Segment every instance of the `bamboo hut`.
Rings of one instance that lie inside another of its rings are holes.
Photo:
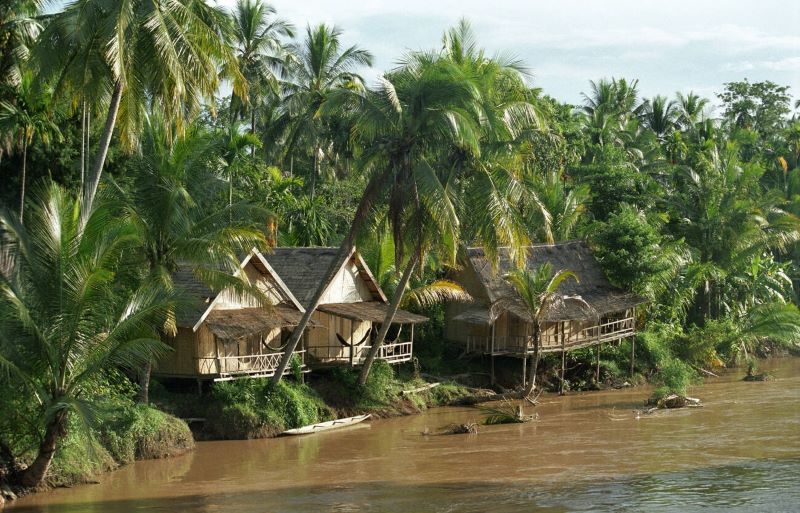
[[[181,266],[173,275],[174,284],[193,298],[195,307],[181,310],[177,318],[177,334],[164,340],[173,349],[158,361],[153,372],[160,376],[220,381],[242,378],[269,377],[273,375],[280,361],[285,343],[301,319],[304,309],[260,252],[254,249],[242,259],[237,275],[258,288],[273,305],[260,305],[254,298],[227,290],[215,293],[199,280],[189,266]],[[303,361],[304,351],[297,352],[302,371],[306,369]]]
[[[635,307],[645,301],[641,296],[616,288],[610,284],[586,243],[582,241],[570,241],[561,243],[536,245],[526,248],[525,268],[536,269],[548,261],[554,270],[568,270],[575,273],[581,281],[568,280],[561,285],[558,293],[564,298],[580,298],[581,301],[558,301],[537,321],[515,300],[518,296],[511,285],[504,279],[504,275],[516,267],[506,248],[501,248],[496,268],[487,258],[482,248],[467,248],[462,268],[455,277],[476,301],[472,303],[449,303],[446,310],[445,327],[447,339],[464,344],[465,352],[470,353],[516,357],[524,359],[533,352],[532,334],[534,321],[540,324],[540,352],[562,352],[562,358],[566,351],[598,345],[605,343],[617,342],[635,335]]]
[[[308,363],[313,366],[360,365],[366,356],[388,309],[387,298],[366,263],[354,249],[326,288],[320,305],[314,313],[312,319],[316,324],[328,328],[311,331],[306,338],[305,347]],[[335,259],[338,249],[322,247],[297,247],[293,248],[276,248],[264,256],[301,304],[309,305],[319,285],[325,278],[328,268]],[[399,309],[385,341],[376,357],[393,364],[411,361],[413,354],[414,324],[427,321],[426,317]]]

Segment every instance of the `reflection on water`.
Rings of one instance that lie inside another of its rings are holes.
[[[740,374],[712,381],[691,391],[707,404],[703,409],[663,412],[636,420],[633,413],[649,392],[642,389],[547,397],[537,409],[541,420],[531,424],[482,427],[478,435],[422,436],[422,430],[479,418],[477,410],[461,408],[436,409],[419,416],[377,421],[371,425],[311,436],[252,441],[199,443],[195,453],[171,460],[141,462],[104,477],[103,483],[32,496],[19,501],[10,511],[71,512],[185,511],[190,512],[302,512],[319,511],[342,512],[480,512],[646,511],[661,512],[702,511],[798,511],[800,496],[800,359],[777,361],[774,382],[739,383]]]

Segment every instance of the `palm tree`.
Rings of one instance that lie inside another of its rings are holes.
[[[502,242],[518,250],[528,239],[517,205],[523,200],[536,200],[520,178],[524,168],[514,149],[526,131],[539,126],[537,110],[528,100],[517,61],[488,59],[477,47],[469,25],[463,21],[445,34],[443,51],[440,55],[420,53],[409,55],[404,67],[391,73],[384,81],[379,94],[363,104],[356,121],[356,133],[362,132],[365,137],[360,142],[366,157],[379,165],[394,169],[394,182],[388,192],[388,218],[394,241],[396,266],[405,265],[383,323],[361,369],[359,384],[365,384],[373,363],[416,268],[430,251],[440,254],[446,263],[454,264],[457,245],[462,236],[461,219],[467,207],[473,212],[474,241],[483,244],[491,256]],[[447,134],[442,123],[453,123],[446,118],[436,118],[443,113],[458,117],[461,124],[457,138]],[[446,96],[442,86],[449,82],[458,84]]]
[[[28,150],[35,137],[46,146],[52,139],[61,140],[61,133],[57,124],[53,119],[54,103],[49,91],[39,91],[34,84],[33,74],[29,72],[24,74],[19,86],[15,100],[11,102],[0,102],[0,132],[5,131],[14,134],[12,138],[16,141],[16,145],[22,153],[19,218],[23,220],[25,200]]]
[[[91,64],[92,74],[108,94],[108,109],[94,162],[87,178],[85,192],[87,206],[91,202],[96,192],[113,133],[118,123],[120,140],[126,148],[134,148],[143,123],[147,105],[154,105],[173,121],[175,130],[181,132],[190,118],[198,112],[204,100],[211,99],[218,88],[220,74],[231,78],[234,90],[244,98],[247,85],[238,69],[234,52],[229,43],[231,24],[225,11],[202,0],[178,0],[170,2],[98,0],[76,0],[51,18],[40,39],[39,55],[44,63],[41,67],[45,74],[73,81],[86,74],[74,70]],[[71,89],[78,90],[83,83],[76,83]]]
[[[21,64],[28,58],[31,46],[37,38],[41,28],[41,24],[36,18],[42,6],[42,0],[7,0],[0,5],[0,101],[5,99],[5,89],[11,90],[19,85],[22,80],[23,73]]]
[[[478,125],[474,115],[478,111],[477,92],[466,75],[456,66],[443,60],[437,63],[420,60],[415,65],[403,67],[382,80],[380,87],[374,91],[359,89],[341,89],[327,101],[326,109],[352,112],[355,117],[354,136],[361,141],[365,152],[358,165],[369,178],[349,231],[339,248],[339,253],[306,309],[304,316],[287,345],[282,361],[273,379],[274,384],[279,381],[302,332],[330,282],[353,248],[355,237],[371,214],[377,201],[387,204],[395,238],[398,265],[403,263],[403,250],[409,246],[403,236],[403,223],[413,217],[409,211],[412,207],[418,215],[413,221],[412,229],[430,226],[425,216],[432,212],[439,212],[439,221],[453,228],[457,223],[452,203],[440,178],[434,170],[430,150],[457,145],[467,151],[478,151],[476,135]],[[384,322],[376,347],[385,336],[412,272],[419,260],[423,244],[416,243],[389,308],[389,322]],[[446,238],[454,254],[457,241],[452,232]]]
[[[246,164],[248,157],[248,150],[252,149],[251,154],[261,146],[261,140],[252,133],[242,133],[237,123],[230,123],[222,135],[221,140],[224,144],[220,158],[222,164],[227,175],[228,183],[228,207],[231,208],[233,204],[233,191],[234,175]]]
[[[645,101],[643,111],[640,117],[645,127],[650,129],[662,143],[675,128],[676,124],[676,106],[674,102],[661,95],[657,95],[651,99]]]
[[[730,285],[736,276],[747,271],[755,257],[769,251],[784,251],[800,238],[800,220],[783,210],[784,198],[780,190],[761,191],[760,181],[764,171],[759,165],[740,163],[734,144],[721,149],[713,146],[693,156],[691,166],[680,166],[675,170],[676,192],[668,198],[673,218],[679,220],[674,227],[676,234],[683,237],[694,253],[694,262],[686,269],[699,296],[695,302],[696,314],[700,323],[725,314],[736,301],[732,297],[735,291]]]
[[[679,92],[676,95],[677,121],[683,130],[688,130],[692,128],[703,119],[705,110],[709,103],[709,100],[700,96],[693,92],[690,92],[685,95]]]
[[[420,309],[428,308],[448,301],[465,302],[470,301],[471,297],[460,284],[452,280],[434,277],[441,268],[441,264],[430,252],[420,266],[421,271],[412,277],[407,289],[400,302],[400,307]],[[375,229],[372,236],[360,246],[361,254],[374,274],[382,290],[392,297],[398,286],[400,277],[395,264],[395,253],[394,242],[385,218]]]
[[[239,97],[234,91],[231,98],[231,111],[244,116],[249,108],[251,131],[255,135],[256,127],[256,115],[264,87],[276,92],[278,88],[278,79],[283,73],[287,50],[281,38],[294,37],[294,30],[290,22],[275,17],[276,9],[260,0],[238,0],[233,13],[233,39],[239,68],[249,86],[249,94],[247,98]]]
[[[587,304],[581,299],[576,297],[565,297],[557,293],[562,282],[568,279],[579,281],[578,276],[568,270],[558,270],[554,272],[551,263],[546,263],[534,270],[526,269],[517,269],[505,275],[505,279],[511,284],[519,297],[502,299],[501,302],[514,302],[521,303],[529,317],[532,328],[531,341],[534,351],[528,366],[529,374],[526,387],[523,393],[524,398],[529,396],[535,388],[535,383],[539,360],[540,342],[540,332],[539,325],[548,310],[560,301],[575,301],[588,308]],[[492,308],[500,306],[500,302]]]
[[[313,167],[310,176],[310,193],[314,196],[318,176],[320,172],[320,162],[323,157],[324,139],[321,108],[332,92],[342,89],[350,89],[363,90],[363,81],[357,72],[359,67],[372,66],[372,56],[369,52],[356,46],[342,48],[340,39],[342,32],[337,28],[322,24],[315,27],[307,26],[306,36],[302,43],[292,45],[291,51],[295,59],[288,66],[287,95],[285,99],[291,123],[287,137],[287,151],[294,149],[301,138],[307,138],[312,151]]]
[[[156,319],[165,317],[172,296],[157,283],[147,282],[140,287],[131,289],[121,284],[118,275],[126,268],[123,257],[137,242],[136,234],[112,202],[96,201],[89,213],[80,213],[81,203],[56,185],[50,185],[31,202],[25,225],[8,212],[0,213],[0,300],[0,379],[37,405],[38,417],[30,420],[42,429],[38,452],[30,465],[16,477],[20,484],[31,487],[40,485],[65,434],[70,416],[78,416],[77,426],[85,426],[97,413],[95,405],[98,400],[93,384],[110,367],[136,368],[166,348],[156,339],[154,329]]]
[[[529,180],[528,186],[535,192],[542,207],[531,209],[528,213],[528,225],[532,231],[532,236],[535,240],[550,243],[571,239],[579,222],[586,212],[591,195],[588,186],[584,184],[568,187],[564,176],[556,171],[546,173],[543,177],[535,177]]]
[[[230,275],[238,267],[240,253],[255,247],[263,247],[265,240],[261,226],[266,224],[268,216],[263,210],[245,203],[231,203],[227,208],[217,209],[213,207],[217,155],[226,148],[214,145],[212,135],[193,125],[185,130],[185,134],[170,141],[169,136],[174,132],[160,115],[152,114],[146,118],[137,173],[127,192],[121,191],[125,198],[126,209],[138,236],[147,281],[160,284],[168,290],[175,290],[172,274],[180,264],[191,266],[198,279],[215,291],[228,287],[261,299],[261,293]],[[147,403],[151,362],[147,361],[140,375],[140,401]],[[171,314],[158,319],[160,333],[174,334],[174,310],[178,305],[173,305]]]

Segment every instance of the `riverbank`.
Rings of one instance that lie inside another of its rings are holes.
[[[176,456],[192,449],[196,441],[263,439],[275,437],[285,430],[332,419],[370,413],[374,420],[414,415],[435,407],[465,405],[479,395],[491,398],[483,374],[457,373],[471,367],[470,361],[445,369],[475,386],[469,386],[437,377],[436,386],[431,387],[432,376],[425,374],[426,379],[415,369],[404,368],[399,371],[383,362],[377,362],[366,387],[356,386],[357,372],[341,368],[316,373],[304,384],[298,375],[284,380],[274,390],[267,380],[242,380],[213,384],[201,396],[195,391],[169,391],[161,384],[154,382],[151,391],[154,408],[126,403],[119,414],[95,430],[95,439],[90,447],[70,435],[56,457],[45,488],[69,487],[79,484],[97,482],[98,476],[138,460]],[[553,370],[544,366],[542,384],[553,393],[558,389]],[[632,383],[619,379],[605,383],[605,388],[628,388]],[[498,374],[513,374],[513,363],[497,365]],[[629,380],[639,384],[645,380],[641,374]],[[551,403],[559,401],[548,393],[543,399]],[[21,495],[30,491],[14,489]],[[591,383],[586,388],[598,388]]]
[[[177,458],[139,462],[102,477],[100,485],[75,487],[27,497],[10,509],[15,513],[127,512],[144,509],[196,513],[225,509],[239,512],[278,511],[285,513],[327,511],[337,506],[364,512],[451,511],[470,512],[489,511],[505,513],[600,510],[676,513],[690,511],[789,511],[800,498],[794,477],[800,468],[800,441],[794,428],[800,420],[800,360],[789,358],[761,363],[762,370],[774,374],[775,381],[743,382],[746,369],[736,368],[690,388],[691,395],[704,399],[703,409],[663,411],[637,420],[633,412],[652,393],[649,387],[540,396],[539,420],[532,423],[481,427],[477,435],[429,436],[422,434],[445,425],[480,419],[477,409],[461,407],[433,408],[421,414],[370,421],[350,428],[306,437],[284,437],[266,440],[198,442],[196,450]]]
[[[278,387],[273,388],[268,380],[240,380],[213,384],[205,393],[168,391],[163,387],[155,387],[152,394],[154,403],[160,408],[176,416],[193,420],[191,426],[197,440],[242,440],[274,437],[286,430],[333,419],[370,413],[376,419],[415,414],[432,407],[455,404],[461,399],[475,394],[475,389],[450,381],[439,383],[434,387],[412,370],[403,369],[399,372],[385,362],[376,361],[366,386],[360,387],[356,384],[357,371],[343,368],[329,369],[306,377],[296,376],[282,380]]]

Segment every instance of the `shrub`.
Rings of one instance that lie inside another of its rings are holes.
[[[252,379],[226,382],[215,384],[212,390],[212,398],[214,405],[207,416],[205,430],[214,437],[239,439],[262,437],[289,429],[330,419],[333,415],[317,393],[305,384],[298,384],[283,380],[274,388],[269,380]]]
[[[689,365],[682,361],[674,358],[670,358],[661,365],[654,377],[653,381],[656,386],[653,395],[653,399],[657,400],[672,394],[676,394],[680,396],[685,396],[688,386],[694,381],[698,379],[696,372]]]

